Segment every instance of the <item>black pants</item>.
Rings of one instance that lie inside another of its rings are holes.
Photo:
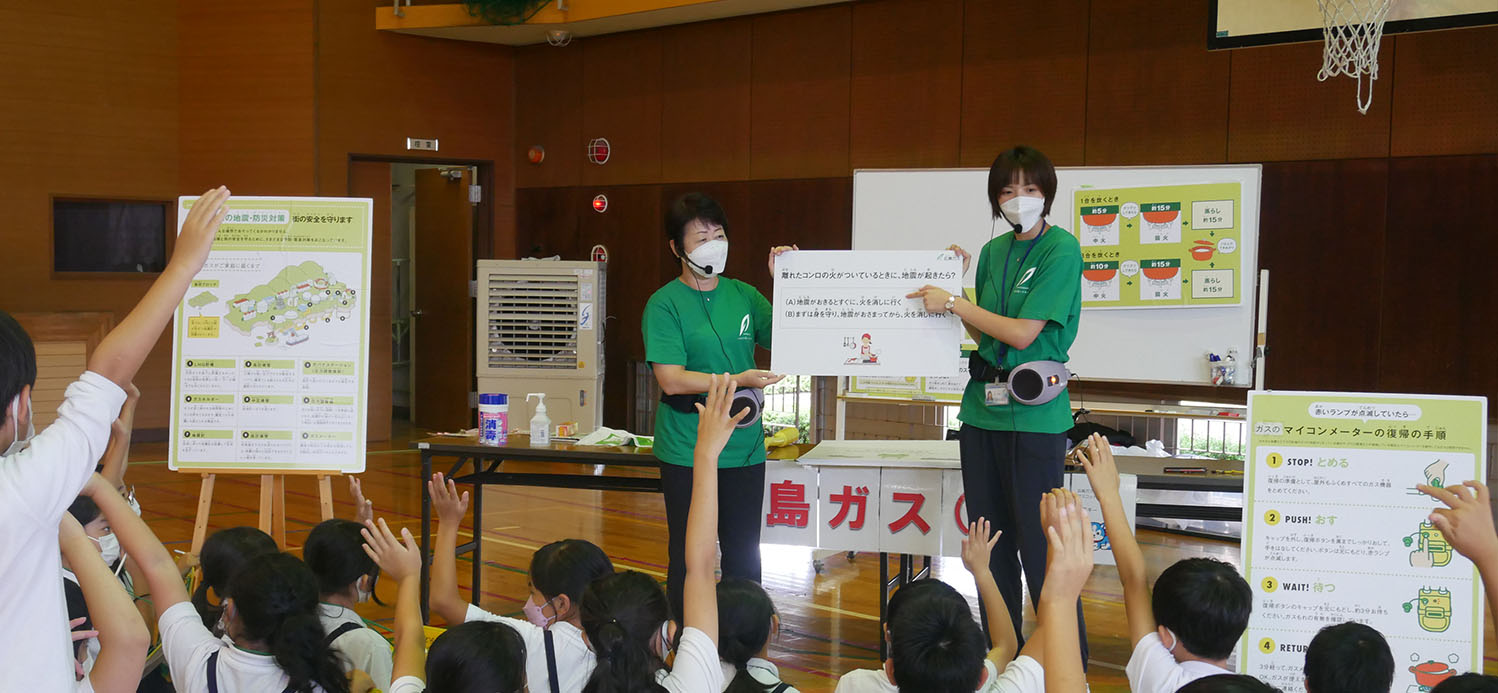
[[[718,536],[722,555],[721,565],[723,578],[742,578],[759,582],[761,578],[760,535],[765,466],[761,463],[743,467],[718,469]],[[667,591],[674,617],[680,623],[682,618],[683,586],[685,576],[684,547],[688,513],[692,498],[693,468],[663,462],[660,466],[664,491],[669,538],[669,559]]]
[[[991,553],[990,568],[1011,616],[1021,647],[1025,643],[1022,632],[1023,596],[1020,579],[1022,567],[1034,603],[1038,603],[1044,580],[1048,542],[1038,514],[1042,494],[1063,485],[1063,464],[1067,442],[1066,434],[995,431],[964,425],[960,433],[960,449],[966,508],[971,522],[986,517],[994,530],[1003,532]],[[1082,660],[1085,668],[1088,657],[1088,647],[1080,600],[1077,607]]]

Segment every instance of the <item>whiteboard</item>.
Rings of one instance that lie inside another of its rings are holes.
[[[1261,165],[1239,165],[1166,167],[1058,168],[1058,189],[1048,220],[1070,231],[1075,222],[1072,204],[1077,189],[1211,183],[1241,183],[1242,302],[1239,306],[1120,309],[1084,308],[1076,341],[1070,351],[1070,369],[1085,383],[1087,379],[1201,385],[1211,385],[1205,354],[1238,350],[1236,386],[1248,387],[1253,383],[1252,364],[1258,284],[1257,248],[1260,210]],[[975,256],[992,237],[1010,232],[1002,220],[996,227],[987,197],[988,168],[859,170],[854,172],[852,246],[856,250],[901,250],[941,248],[956,243]],[[973,287],[976,261],[964,278],[964,286]]]

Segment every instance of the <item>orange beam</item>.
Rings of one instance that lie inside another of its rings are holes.
[[[526,25],[557,25],[700,5],[716,4],[722,0],[567,0],[568,11],[557,10],[556,3],[549,1]],[[484,21],[471,15],[461,3],[403,7],[404,17],[396,17],[391,6],[376,7],[376,28],[382,30],[420,29],[487,25]]]

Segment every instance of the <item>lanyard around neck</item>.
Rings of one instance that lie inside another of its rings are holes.
[[[1013,288],[1008,285],[1007,276],[1012,257],[1013,245],[1018,242],[1017,233],[1006,251],[1004,267],[1001,277],[1000,311],[1000,315],[1007,317],[1007,301]],[[1035,237],[1021,258],[1020,267],[1024,267],[1030,254],[1038,244],[1048,228]],[[1009,348],[1008,344],[1000,340],[997,355],[997,362],[993,365],[999,368],[1003,368],[1003,362]],[[1023,277],[1023,273],[1018,276]]]

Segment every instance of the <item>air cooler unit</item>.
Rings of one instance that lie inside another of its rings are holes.
[[[478,392],[508,394],[510,431],[526,432],[535,404],[525,400],[528,393],[547,393],[548,416],[554,424],[577,422],[579,434],[590,432],[601,424],[604,374],[605,263],[524,260],[480,260],[477,264],[477,358],[476,371]]]

